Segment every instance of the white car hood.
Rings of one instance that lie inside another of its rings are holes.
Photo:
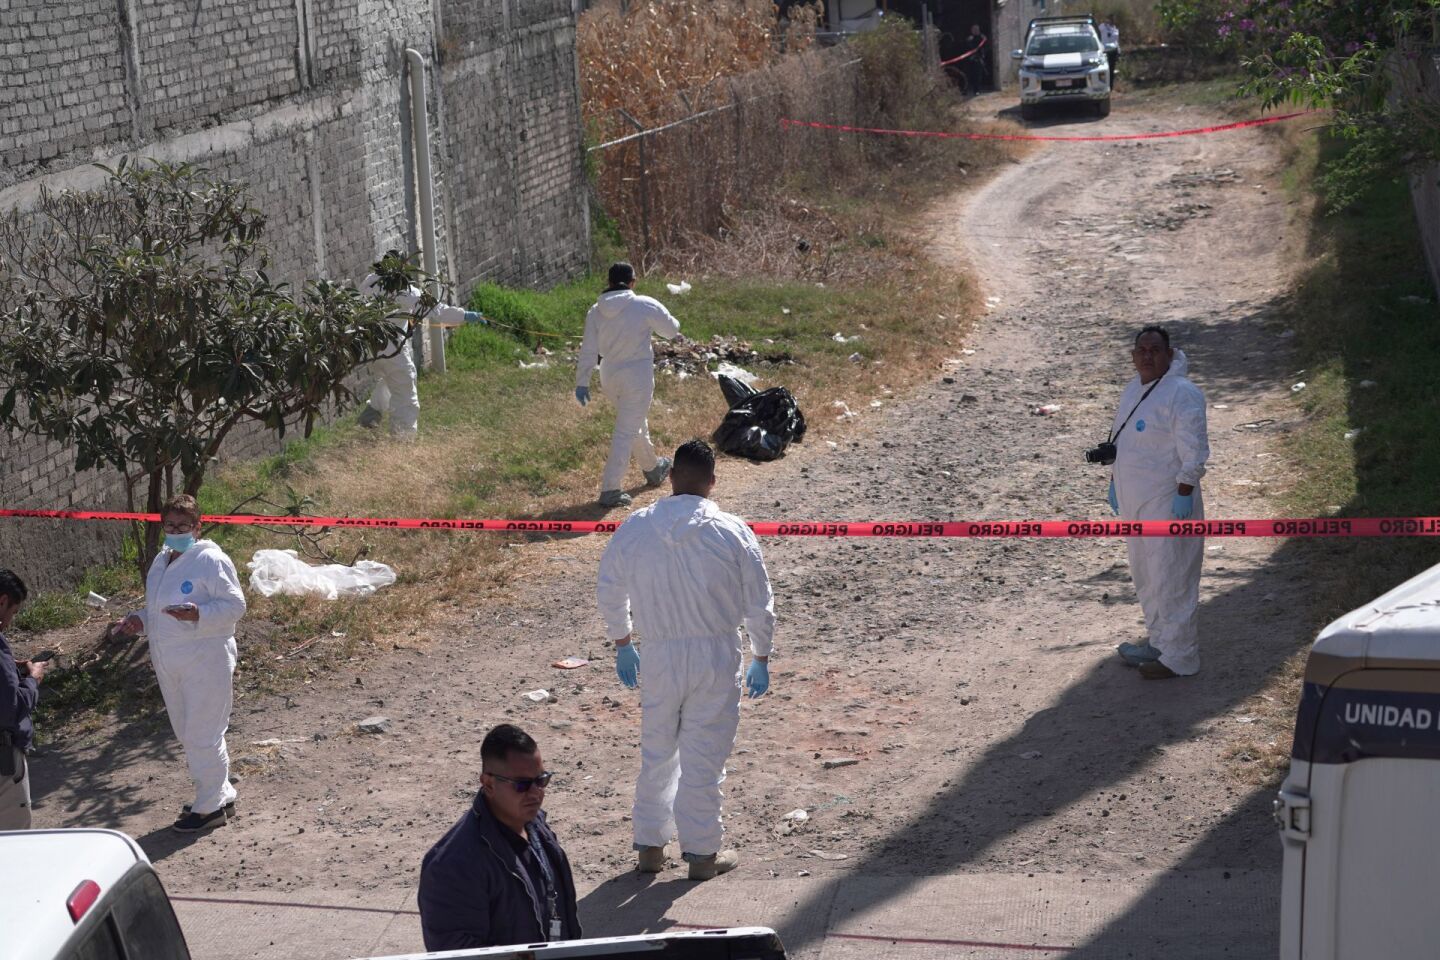
[[[1077,53],[1052,54],[1043,56],[1041,60],[1041,66],[1047,69],[1080,67],[1083,63],[1083,54]]]

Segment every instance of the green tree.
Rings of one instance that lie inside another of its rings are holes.
[[[210,177],[205,170],[187,165],[122,163],[94,191],[43,193],[35,209],[0,215],[0,421],[9,430],[50,438],[74,449],[76,471],[112,468],[124,475],[128,509],[156,513],[166,496],[197,492],[226,438],[241,424],[257,421],[281,437],[296,424],[308,435],[318,417],[353,400],[347,381],[360,365],[402,349],[410,318],[383,297],[362,295],[351,286],[319,280],[296,291],[267,277],[268,255],[261,242],[265,221],[242,185]],[[385,289],[404,287],[416,272],[410,260],[389,255],[378,267]],[[140,532],[142,576],[159,547],[160,525],[151,522]]]

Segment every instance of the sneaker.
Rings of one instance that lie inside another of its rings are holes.
[[[1138,667],[1144,663],[1158,661],[1161,653],[1148,643],[1136,644],[1125,642],[1118,645],[1116,651],[1129,666]]]
[[[382,412],[367,404],[367,405],[358,418],[359,425],[368,429],[372,429],[379,425],[383,417]]]
[[[655,846],[647,846],[641,848],[637,853],[637,871],[644,873],[659,873],[664,869],[667,859],[663,847]]]
[[[209,814],[203,815],[191,811],[185,814],[172,825],[172,830],[178,833],[196,833],[224,826],[226,822],[226,812],[222,809]]]
[[[228,819],[236,817],[235,800],[224,805],[223,809]],[[193,804],[189,803],[182,804],[182,814],[189,814],[193,808]]]
[[[627,507],[631,505],[632,499],[630,495],[619,490],[609,490],[607,491],[602,491],[599,498],[599,505],[606,508],[623,507]]]
[[[648,487],[657,487],[664,483],[670,472],[672,465],[672,460],[667,457],[660,457],[653,469],[642,472]]]
[[[738,856],[734,850],[727,850],[711,855],[691,860],[689,864],[689,880],[704,881],[733,870],[738,865]]]
[[[1180,676],[1158,660],[1152,661],[1140,664],[1138,668],[1141,677],[1148,680],[1173,679]]]

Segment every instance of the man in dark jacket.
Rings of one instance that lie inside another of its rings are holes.
[[[489,731],[482,744],[481,788],[470,809],[424,857],[418,895],[424,944],[428,952],[576,939],[581,937],[573,878],[568,859],[547,824],[541,806],[551,774],[545,771],[535,740],[518,728],[505,723]]]
[[[45,674],[45,662],[16,661],[4,636],[20,607],[28,596],[27,588],[18,576],[6,568],[0,571],[0,831],[29,829],[31,825],[30,793],[26,752],[34,735],[30,716],[38,700],[38,684]]]

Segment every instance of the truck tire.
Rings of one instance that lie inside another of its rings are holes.
[[[1039,110],[1037,104],[1021,102],[1020,108],[1022,119],[1026,121],[1033,121],[1037,119]]]
[[[1111,112],[1111,100],[1107,98],[1096,102],[1096,112],[1098,117],[1104,118],[1109,116]]]

